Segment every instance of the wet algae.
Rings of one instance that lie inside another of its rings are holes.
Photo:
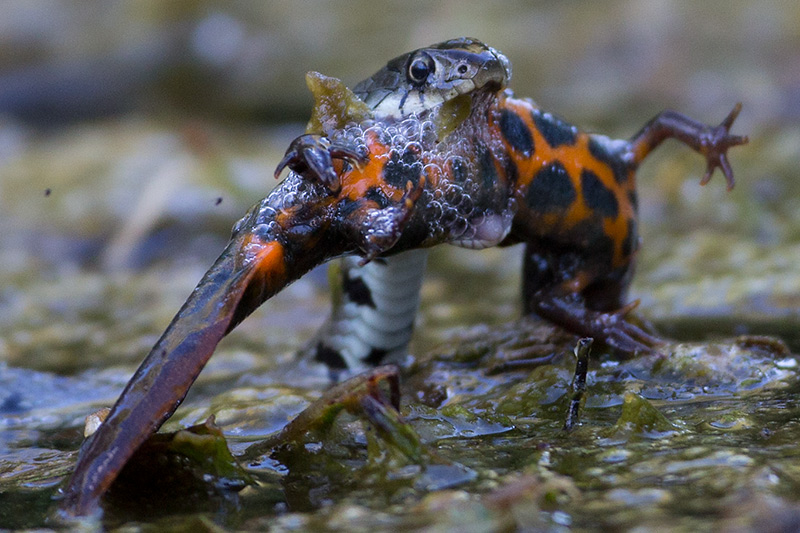
[[[585,530],[642,526],[660,530],[704,528],[704,524],[754,524],[766,520],[792,524],[800,515],[795,496],[800,479],[796,465],[798,425],[796,358],[781,344],[743,338],[707,345],[672,344],[665,347],[666,354],[618,362],[599,349],[589,362],[581,421],[570,432],[562,429],[570,409],[575,363],[572,353],[575,341],[536,319],[524,319],[488,329],[499,342],[492,347],[485,325],[463,331],[460,338],[420,356],[403,372],[402,399],[397,412],[392,367],[343,384],[318,397],[311,387],[304,412],[280,431],[267,422],[270,412],[287,409],[272,385],[243,385],[202,400],[201,404],[225,404],[228,413],[236,412],[236,419],[155,437],[131,469],[136,475],[123,475],[103,503],[108,528],[134,521],[148,528],[184,528],[199,520],[233,529],[301,530],[427,528]],[[27,497],[29,502],[53,493],[54,482],[38,488],[34,482],[47,478],[53,466],[43,463],[22,477],[8,463],[0,472],[6,501]],[[551,349],[556,355],[549,362],[497,372],[497,357],[507,358],[508,345],[537,354]],[[177,425],[186,424],[200,412],[185,407],[176,413]],[[251,411],[254,395],[260,395],[259,408]],[[222,434],[237,460],[228,457]],[[241,426],[249,427],[247,436],[235,435]]]

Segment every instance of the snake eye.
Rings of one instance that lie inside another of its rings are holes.
[[[417,85],[420,85],[426,81],[429,75],[435,71],[435,65],[433,59],[426,54],[420,54],[420,55],[412,59],[409,64],[407,71],[407,76],[410,82]]]

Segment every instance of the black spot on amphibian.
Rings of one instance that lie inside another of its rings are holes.
[[[629,169],[628,165],[622,160],[620,154],[611,153],[606,146],[595,137],[591,137],[588,144],[589,150],[592,156],[609,166],[613,173],[615,181],[618,183],[623,184],[627,181]]]
[[[516,114],[507,109],[503,109],[501,113],[499,125],[502,134],[514,150],[523,154],[528,158],[533,152],[534,146],[532,134],[527,126],[521,118]]]
[[[426,224],[417,223],[412,216],[412,219],[403,230],[401,236],[391,249],[392,253],[406,250],[417,247],[429,237],[428,229]]]
[[[601,224],[598,224],[590,219],[587,219],[576,225],[572,231],[577,235],[582,236],[582,245],[583,249],[582,254],[584,257],[579,264],[584,264],[601,265],[610,269],[613,260],[614,252],[614,240],[605,233]]]
[[[576,136],[574,128],[568,123],[557,117],[550,114],[545,114],[538,110],[533,110],[532,117],[536,127],[550,146],[554,148],[564,144],[571,145],[575,144]]]
[[[403,150],[402,156],[399,151],[392,151],[391,156],[384,169],[384,178],[387,183],[392,186],[400,189],[404,189],[409,181],[414,185],[418,183],[423,166],[419,158],[419,153],[415,150]]]
[[[561,163],[556,161],[539,170],[530,185],[526,194],[527,205],[535,211],[544,212],[560,211],[569,207],[576,199],[577,193],[568,173]]]
[[[584,169],[581,174],[581,184],[584,195],[584,200],[587,207],[605,217],[617,218],[619,210],[618,202],[613,192],[605,186],[594,172]]]
[[[367,199],[373,201],[382,209],[387,207],[391,204],[389,200],[380,188],[376,187],[370,187],[366,192],[364,196]]]
[[[636,229],[636,224],[635,220],[631,219],[628,222],[627,234],[622,244],[621,251],[623,257],[629,257],[638,247],[638,239]]]
[[[489,149],[485,145],[481,144],[477,146],[480,171],[480,175],[483,176],[483,185],[487,191],[492,190],[497,185],[499,178],[495,164],[494,157]]]
[[[347,217],[355,211],[362,205],[363,201],[362,199],[356,200],[352,200],[345,197],[339,202],[337,211],[339,219],[343,219]]]
[[[614,248],[614,243],[612,239],[606,235],[599,235],[594,239],[593,244],[589,249],[592,256],[592,261],[598,264],[606,265],[610,268],[613,260]]]
[[[638,212],[638,195],[636,191],[632,190],[628,193],[628,197],[631,204],[633,206],[634,212]]]
[[[518,179],[518,169],[516,164],[512,158],[507,158],[505,166],[506,172],[506,178],[508,182],[513,183],[517,183]]]
[[[450,166],[453,180],[457,183],[463,183],[468,177],[468,169],[467,165],[461,157],[454,157],[450,159]]]
[[[351,277],[346,272],[343,282],[343,289],[349,300],[358,305],[368,306],[374,308],[376,307],[372,297],[371,291],[361,277]]]

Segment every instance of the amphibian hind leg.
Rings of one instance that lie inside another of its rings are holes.
[[[592,337],[610,347],[618,354],[627,358],[640,353],[650,353],[656,345],[663,344],[662,340],[650,334],[627,320],[625,316],[638,305],[638,300],[628,304],[614,311],[608,312],[595,311],[587,308],[581,294],[566,292],[562,287],[554,286],[538,290],[533,296],[531,306],[533,312],[575,334],[587,337]]]
[[[523,301],[525,313],[533,313],[556,324],[577,335],[594,338],[612,348],[621,356],[631,357],[638,353],[652,352],[652,347],[665,342],[628,321],[625,316],[635,308],[639,301],[623,306],[624,297],[632,270],[628,268],[618,271],[616,276],[608,274],[600,275],[577,256],[571,257],[568,253],[555,258],[550,254],[536,252],[536,247],[530,244],[526,249],[523,273]]]
[[[747,136],[730,135],[730,129],[742,107],[738,102],[724,120],[716,127],[704,124],[678,112],[670,110],[664,111],[652,119],[635,135],[629,140],[629,150],[631,161],[634,165],[640,164],[650,152],[668,138],[674,138],[682,142],[706,158],[707,170],[700,183],[704,185],[709,181],[715,169],[720,167],[726,179],[728,191],[734,187],[733,172],[727,159],[727,150],[734,146],[748,143]]]

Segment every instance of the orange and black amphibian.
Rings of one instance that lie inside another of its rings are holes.
[[[538,108],[529,101],[501,95],[488,127],[495,137],[502,140],[502,151],[495,156],[498,164],[515,183],[515,193],[518,203],[509,242],[526,242],[523,279],[523,299],[526,312],[534,312],[579,335],[595,337],[625,357],[647,349],[659,341],[625,321],[624,316],[635,304],[625,306],[624,298],[631,280],[638,245],[635,171],[649,152],[668,137],[679,140],[707,158],[707,171],[701,183],[706,183],[717,166],[722,169],[730,190],[735,182],[725,153],[729,147],[748,142],[747,138],[728,134],[740,108],[738,104],[718,127],[710,127],[673,111],[665,111],[654,118],[630,140],[612,140],[604,136],[584,133],[557,117]]]
[[[447,50],[454,56],[467,46],[492,52],[491,66],[498,74],[478,90],[456,96],[442,105],[469,111],[453,129],[442,128],[435,110],[373,122],[366,131],[359,128],[330,132],[331,143],[365,153],[367,164],[344,165],[338,173],[349,200],[357,204],[369,197],[372,217],[364,217],[365,224],[343,224],[355,231],[348,238],[369,258],[445,242],[475,248],[525,242],[523,307],[581,336],[594,337],[624,357],[648,350],[660,341],[625,320],[625,315],[636,305],[623,301],[632,277],[638,246],[635,172],[647,155],[663,141],[674,137],[705,157],[707,164],[703,185],[720,166],[730,190],[735,182],[726,154],[730,147],[748,142],[746,137],[731,135],[729,131],[741,107],[737,105],[719,126],[708,126],[674,111],[661,112],[628,141],[584,132],[504,89],[510,75],[510,64],[500,53],[475,41],[463,39],[412,52],[394,60],[354,92],[368,100],[406,102],[409,95],[417,101],[448,86],[429,59],[432,50]],[[458,70],[470,69],[454,60]],[[306,167],[298,157],[298,172]],[[358,91],[365,84],[371,91]]]
[[[426,139],[426,118],[412,117],[397,123],[375,123],[366,132],[349,130],[334,133],[335,143],[368,153],[366,165],[347,165],[340,173],[345,205],[369,205],[370,216],[364,216],[362,225],[342,219],[338,220],[352,231],[347,237],[368,258],[446,242],[472,248],[526,243],[523,282],[524,310],[539,315],[579,335],[594,337],[624,357],[649,350],[661,341],[626,321],[624,316],[636,305],[624,303],[639,246],[635,173],[642,160],[665,139],[675,138],[704,156],[707,162],[706,183],[717,166],[721,168],[731,189],[734,181],[725,151],[748,140],[728,133],[740,109],[738,104],[718,127],[708,126],[671,110],[659,114],[629,140],[616,140],[583,131],[498,87],[496,91],[480,91],[471,95],[470,114],[445,138]]]
[[[295,171],[236,225],[229,244],[195,289],[132,378],[108,416],[83,449],[61,505],[67,515],[85,515],[97,509],[99,499],[136,449],[173,413],[221,339],[261,303],[318,264],[341,255],[358,255],[367,260],[443,243],[475,248],[526,242],[524,293],[526,308],[579,335],[595,337],[625,356],[645,350],[658,341],[625,321],[624,294],[631,277],[637,244],[634,171],[649,152],[666,138],[677,138],[707,158],[709,173],[720,165],[731,187],[732,174],[725,158],[726,149],[747,140],[728,133],[739,107],[718,127],[705,126],[675,112],[661,113],[628,142],[583,133],[503,90],[511,74],[507,58],[475,39],[458,39],[400,56],[354,92],[369,109],[364,118],[297,139],[283,162]]]

